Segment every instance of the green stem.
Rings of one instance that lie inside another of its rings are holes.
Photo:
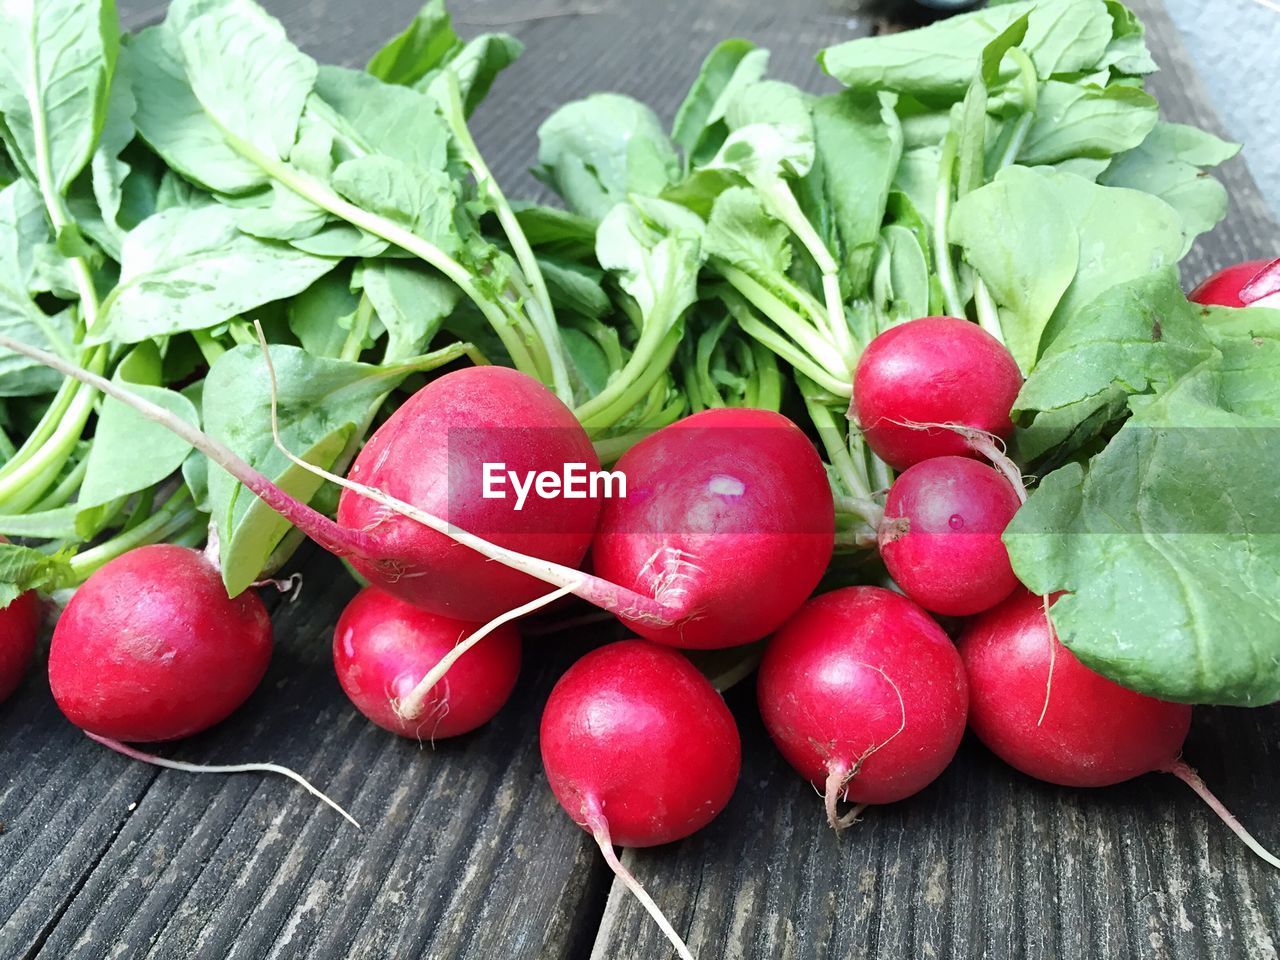
[[[337,217],[412,254],[438,270],[459,288],[479,309],[501,340],[518,369],[541,380],[545,378],[534,364],[511,313],[502,305],[482,295],[468,270],[433,243],[389,219],[352,204],[324,183],[267,154],[222,127],[225,139],[235,151],[300,196]]]
[[[849,376],[849,365],[835,347],[823,337],[813,325],[746,272],[722,262],[717,262],[716,269],[741,295],[786,333],[788,337],[833,379],[842,380]]]
[[[730,294],[720,294],[723,301],[743,332],[830,392],[848,397],[852,397],[852,383],[836,378],[801,350],[794,342],[763,323],[753,314],[745,299],[738,296],[735,291]]]
[[[945,138],[939,163],[938,180],[934,214],[934,248],[937,274],[944,296],[947,311],[952,316],[964,319],[967,315],[957,287],[953,262],[947,232],[952,200],[952,174],[956,158],[957,143],[953,133],[948,133]]]
[[[162,508],[147,519],[123,533],[92,548],[81,552],[71,559],[70,565],[78,581],[82,581],[92,573],[111,560],[139,546],[164,541],[172,534],[185,530],[199,515],[192,501],[190,492],[183,485],[169,499]]]
[[[555,321],[555,312],[543,274],[531,247],[508,201],[471,136],[456,79],[451,71],[445,70],[437,82],[445,88],[444,115],[480,190],[488,198],[532,293],[532,300],[526,309],[530,320],[542,341],[551,369],[551,386],[563,402],[572,405],[573,396],[565,358],[565,353]]]
[[[193,337],[206,363],[210,367],[226,352],[226,348],[211,335],[208,330],[198,330],[193,332]]]
[[[353,319],[351,328],[345,341],[340,354],[340,360],[352,362],[357,361],[363,350],[365,338],[369,329],[373,314],[373,306],[367,295],[362,293]]]
[[[678,324],[671,326],[662,339],[651,345],[646,343],[643,335],[630,359],[616,377],[594,398],[575,410],[575,414],[588,430],[600,430],[610,427],[621,419],[648,394],[658,380],[665,376],[678,348],[683,332]],[[646,330],[656,328],[656,324]]]
[[[42,512],[59,508],[67,504],[79,488],[87,471],[88,456],[80,459],[73,468],[53,489],[49,491],[41,501],[33,506],[32,512]]]
[[[871,502],[871,489],[864,470],[856,464],[829,408],[823,403],[812,396],[812,391],[804,389],[803,383],[801,388],[809,415],[828,454],[829,460],[854,500]]]
[[[66,462],[74,452],[97,399],[97,391],[86,385],[79,386],[54,430],[23,462],[0,478],[0,511],[11,513],[23,512],[44,497],[49,485],[54,483]],[[92,373],[101,373],[106,364],[107,346],[89,350],[89,358],[86,366]]]
[[[838,265],[826,245],[804,213],[788,185],[782,179],[756,184],[775,215],[791,230],[811,256],[821,273],[827,325],[835,348],[844,359],[847,366],[852,367],[854,361],[853,344],[844,311],[843,298],[840,290]]]
[[[974,295],[974,301],[978,322],[981,327],[1003,344],[1004,340],[997,306],[981,276],[975,276]]]

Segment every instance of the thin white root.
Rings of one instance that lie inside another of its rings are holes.
[[[1049,614],[1050,603],[1049,596],[1046,594],[1041,597],[1047,626],[1050,650],[1050,661],[1045,690],[1045,697],[1041,712],[1037,721],[1037,728],[1042,725],[1048,710],[1056,661],[1056,651],[1058,643],[1056,631]]]
[[[937,422],[920,422],[901,420],[889,420],[894,424],[912,429],[924,431],[935,429],[947,430],[959,434],[973,451],[984,457],[1010,482],[1021,504],[1027,501],[1026,485],[1020,469],[1007,454],[1002,440],[993,434],[960,424]]]
[[[842,824],[842,818],[838,812],[838,804],[845,790],[846,784],[853,774],[848,765],[840,762],[833,761],[829,765],[829,770],[824,792],[824,804],[828,824],[838,835],[846,828]]]
[[[457,660],[495,630],[504,625],[541,608],[571,593],[568,588],[562,587],[500,615],[479,628],[451,649],[415,686],[400,702],[393,702],[393,709],[402,720],[411,721],[420,716],[432,690],[446,675]]]
[[[1249,849],[1272,867],[1280,869],[1280,860],[1255,839],[1247,830],[1210,790],[1195,770],[1180,759],[1163,768],[1164,772],[1170,773],[1187,784],[1236,835]]]
[[[333,809],[358,829],[361,825],[347,811],[295,771],[273,763],[253,763],[230,765],[202,765],[173,760],[138,750],[118,741],[85,731],[90,739],[124,756],[159,767],[196,774],[229,774],[249,772],[275,773],[293,780],[315,797]]]
[[[257,581],[251,584],[252,588],[263,589],[270,587],[283,594],[288,594],[286,602],[292,604],[299,598],[303,585],[303,576],[301,572],[295,572],[284,578],[269,578]]]
[[[561,587],[593,604],[616,614],[625,612],[630,616],[658,626],[668,626],[680,619],[682,611],[674,610],[654,599],[564,565],[523,554],[498,545],[461,529],[444,520],[373,487],[361,484],[312,464],[294,454],[281,440],[278,423],[278,385],[275,370],[260,323],[254,321],[270,380],[271,426],[274,444],[281,453],[297,466],[315,475],[385,506],[393,512],[415,521],[488,558],[552,586]]]
[[[615,874],[629,890],[641,903],[674,947],[681,960],[694,960],[693,955],[684,941],[675,930],[665,915],[641,884],[619,860],[612,844],[606,819],[600,811],[587,811],[587,826],[591,831],[606,861]]]
[[[868,809],[869,804],[865,803],[859,803],[837,821],[837,830],[843,830],[859,822],[863,813]]]

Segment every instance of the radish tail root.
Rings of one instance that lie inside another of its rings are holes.
[[[832,760],[828,767],[828,776],[825,783],[824,802],[828,825],[839,835],[850,824],[845,822],[845,818],[839,814],[838,803],[843,798],[847,784],[852,775],[852,769],[845,762]]]
[[[606,861],[617,877],[641,903],[669,940],[682,960],[694,960],[689,948],[645,889],[619,860],[612,843],[607,821],[596,803],[590,803],[587,812],[587,824]]]
[[[964,439],[971,450],[988,460],[1011,484],[1021,503],[1025,503],[1028,495],[1021,471],[1016,464],[1007,454],[1002,440],[993,434],[954,423],[906,421],[902,420],[890,420],[891,423],[911,429],[925,431],[936,429],[948,430],[957,433]]]
[[[570,593],[569,588],[561,587],[545,595],[500,615],[479,628],[452,648],[403,699],[392,705],[396,713],[403,720],[412,721],[421,714],[434,687],[441,682],[457,660],[497,628],[539,609]]]
[[[1170,773],[1189,786],[1250,850],[1271,866],[1280,869],[1280,860],[1257,841],[1236,818],[1208,788],[1196,771],[1180,759],[1163,768],[1163,772]]]
[[[315,797],[333,809],[358,829],[360,825],[346,810],[295,771],[273,763],[253,763],[230,765],[202,765],[173,760],[138,750],[118,741],[84,731],[90,739],[124,756],[159,767],[196,774],[230,774],[248,772],[276,773],[293,780]]]
[[[1042,726],[1049,706],[1054,672],[1056,665],[1056,653],[1058,642],[1055,628],[1049,614],[1050,603],[1049,596],[1046,594],[1041,596],[1045,618],[1048,628],[1048,640],[1050,647],[1050,659],[1048,673],[1046,680],[1045,697],[1040,715],[1037,721],[1037,727]]]
[[[188,443],[230,474],[289,522],[298,527],[330,553],[340,557],[358,556],[377,560],[381,555],[376,540],[366,533],[345,528],[287,494],[233,451],[171,412],[98,375],[72,364],[57,356],[0,334],[0,347],[30,358],[66,376],[88,385],[130,407],[147,419],[164,427]]]
[[[292,462],[304,470],[363,496],[507,567],[524,573],[551,586],[561,587],[592,604],[617,615],[656,626],[669,626],[684,618],[685,611],[579,570],[508,549],[459,528],[442,519],[373,487],[358,483],[303,460],[286,447],[279,434],[277,411],[277,382],[274,366],[260,325],[256,324],[271,387],[271,423],[274,443],[277,449]]]

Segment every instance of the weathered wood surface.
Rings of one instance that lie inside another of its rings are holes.
[[[572,643],[533,640],[521,690],[493,725],[468,738],[421,749],[367,725],[345,702],[329,667],[330,628],[352,589],[335,563],[311,555],[305,603],[277,611],[278,652],[265,684],[231,722],[171,749],[174,756],[201,761],[286,760],[326,787],[365,824],[358,833],[285,781],[253,775],[213,778],[158,771],[118,758],[84,739],[59,716],[38,671],[0,715],[0,957],[209,957],[658,958],[670,953],[641,909],[609,881],[586,837],[560,812],[544,786],[536,749],[536,720],[550,683],[581,645],[602,637],[586,631]],[[725,815],[695,838],[667,848],[627,854],[627,860],[703,958],[1000,957],[1274,958],[1280,929],[1280,876],[1247,855],[1178,782],[1155,775],[1109,791],[1069,791],[1035,783],[1005,768],[970,741],[940,782],[912,800],[872,813],[839,843],[824,828],[818,798],[786,768],[760,729],[749,682],[729,695],[744,732],[743,782]],[[870,28],[854,11],[815,0],[781,3],[614,0],[474,0],[452,4],[461,30],[503,29],[521,36],[528,50],[476,116],[478,140],[512,194],[529,195],[536,125],[560,102],[600,88],[640,96],[669,118],[708,46],[726,35],[744,35],[774,49],[774,74],[817,88],[814,50]],[[1201,710],[1186,755],[1264,841],[1280,846],[1280,793],[1276,789],[1280,712]],[[358,65],[417,9],[417,0],[267,0],[298,42],[321,60]],[[1193,251],[1187,273],[1275,249],[1280,238],[1240,160],[1222,170],[1235,204],[1227,222]],[[1155,84],[1170,119],[1218,125],[1164,11],[1145,0],[1139,6],[1165,69]],[[125,20],[135,26],[162,15],[163,1],[125,0]]]

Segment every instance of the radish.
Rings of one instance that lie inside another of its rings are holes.
[[[251,591],[229,600],[218,570],[202,553],[189,548],[164,544],[139,547],[101,566],[74,594],[55,626],[49,657],[49,679],[55,701],[69,720],[86,732],[113,740],[144,742],[173,740],[206,730],[226,718],[249,697],[265,673],[272,650],[272,624],[260,599]]]
[[[692,956],[661,911],[617,857],[613,845],[644,847],[682,840],[710,822],[727,805],[739,776],[742,749],[736,725],[724,702],[705,677],[679,652],[649,643],[633,640],[611,643],[585,655],[567,671],[552,690],[541,719],[540,738],[543,763],[554,795],[568,814],[593,835],[611,869],[640,900],[684,958]]]
[[[514,688],[521,664],[521,639],[515,627],[506,624],[495,629],[449,672],[447,681],[435,688],[429,688],[423,704],[405,709],[400,706],[427,673],[464,638],[480,629],[480,625],[448,618],[422,610],[376,587],[361,590],[344,610],[334,631],[333,654],[338,679],[345,693],[361,713],[380,727],[405,737],[439,739],[465,734],[488,722],[506,702]]]
[[[4,701],[17,689],[34,655],[40,620],[40,600],[32,590],[21,594],[0,610],[0,702]]]
[[[958,644],[970,681],[970,725],[980,740],[1010,766],[1037,779],[1070,787],[1099,787],[1113,785],[1150,772],[1169,772],[1189,785],[1252,850],[1278,868],[1280,861],[1263,848],[1208,790],[1196,772],[1179,757],[1190,727],[1193,708],[1189,705],[1166,702],[1126,689],[1086,667],[1057,639],[1046,611],[1053,601],[1020,590],[1001,604],[971,621]]]
[[[858,810],[841,818],[836,812],[839,799],[863,805],[895,802],[915,794],[937,778],[953,758],[964,732],[968,702],[966,678],[956,649],[941,628],[911,600],[883,588],[862,586],[839,589],[810,600],[773,636],[766,649],[758,677],[758,699],[765,727],[789,764],[824,793],[828,821],[837,832],[852,823]]]
[[[1280,307],[1280,258],[1272,260],[1253,260],[1229,266],[1207,278],[1190,293],[1188,299],[1200,304],[1234,307],[1258,306],[1265,307]]]
[[[1021,504],[1018,492],[998,470],[965,457],[945,456],[924,461],[907,468],[890,487],[878,536],[880,552],[889,573],[910,599],[934,613],[956,616],[970,615],[989,608],[1007,597],[1018,584],[1001,536]]]
[[[587,434],[570,411],[549,389],[532,377],[506,367],[486,366],[462,369],[437,378],[415,393],[373,434],[349,470],[348,479],[371,486],[509,550],[574,568],[582,562],[595,532],[600,499],[589,494],[581,498],[528,496],[517,511],[515,494],[500,499],[484,497],[483,464],[501,464],[521,477],[546,471],[562,473],[567,463],[584,464],[587,471],[599,470],[599,462]],[[488,558],[347,488],[339,502],[338,523],[349,530],[367,531],[378,543],[372,556],[353,552],[350,562],[368,581],[415,605],[444,616],[482,622],[545,592],[545,586],[524,572],[490,562]]]
[[[788,419],[772,411],[715,407],[661,429],[626,452],[616,466],[627,477],[627,497],[607,500],[591,553],[596,575],[682,612],[676,622],[663,624],[621,611],[620,620],[643,637],[678,647],[704,649],[741,645],[768,635],[788,618],[813,591],[830,562],[834,540],[834,508],[830,486],[818,454],[809,439]]]
[[[874,338],[863,353],[855,370],[851,416],[855,418],[873,452],[898,471],[930,458],[947,455],[972,456],[974,451],[959,432],[939,428],[943,423],[961,426],[1007,439],[1014,429],[1009,415],[1023,381],[1016,362],[1004,345],[977,325],[955,317],[931,316],[895,325]]]

